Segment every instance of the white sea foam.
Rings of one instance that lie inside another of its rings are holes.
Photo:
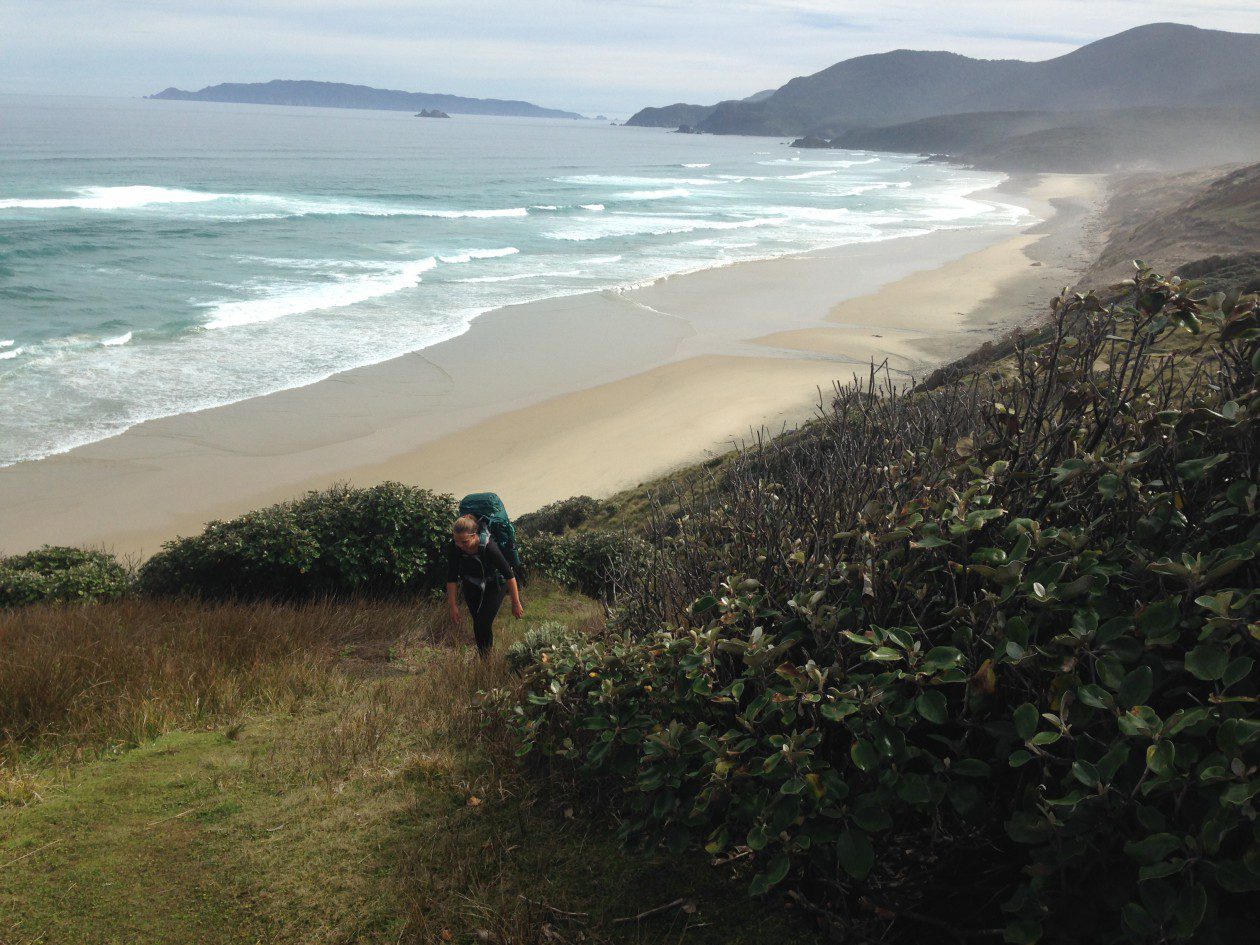
[[[107,187],[85,187],[76,190],[76,196],[68,198],[16,198],[0,200],[0,209],[62,209],[125,210],[157,204],[178,204],[207,202],[219,199],[225,195],[183,189],[141,185]]]
[[[260,219],[296,216],[329,215],[335,216],[348,215],[383,217],[413,217],[447,219],[483,219],[527,217],[529,212],[527,207],[462,209],[432,208],[402,203],[386,203],[368,200],[352,200],[311,197],[293,197],[280,195],[244,193],[220,196],[222,205],[213,209],[221,216],[243,216],[248,219]]]
[[[433,268],[438,263],[434,257],[405,264],[386,275],[363,276],[316,286],[294,287],[290,285],[274,288],[261,298],[205,303],[210,312],[204,327],[208,329],[222,329],[272,321],[284,317],[352,305],[414,287],[421,279],[421,274]]]
[[[529,209],[541,211],[555,211],[560,208],[556,205],[533,205]]]
[[[840,168],[824,170],[811,171],[794,174],[778,175],[744,175],[728,174],[716,175],[720,181],[738,183],[748,181],[769,182],[808,179],[818,177],[832,176],[839,173]]]
[[[16,358],[18,356],[23,352],[24,348],[17,348],[10,350],[0,351],[0,360],[4,360]]]
[[[795,220],[805,220],[823,222],[838,222],[850,220],[856,217],[863,220],[869,220],[879,215],[864,213],[859,214],[850,209],[842,207],[825,208],[806,206],[776,206],[763,208],[763,212],[780,217],[785,217]]]
[[[506,247],[497,249],[471,249],[452,256],[438,256],[440,262],[450,264],[460,264],[469,262],[473,260],[499,258],[517,254],[520,250],[515,247]]]
[[[5,348],[13,346],[15,343],[15,339],[8,339],[6,340],[0,340],[0,348]]]
[[[544,235],[551,239],[581,242],[617,237],[640,235],[664,235],[688,233],[700,230],[720,230],[753,228],[780,225],[789,221],[785,218],[761,218],[745,220],[729,221],[673,217],[622,215],[618,214],[606,218],[597,226],[550,232]]]
[[[581,204],[581,208],[589,211],[598,212],[605,210],[605,204],[595,203],[593,204]]]
[[[545,271],[510,275],[473,277],[451,281],[464,284],[478,284],[511,282],[529,280],[541,278],[564,277],[575,277],[584,274],[579,270],[571,270]]]
[[[840,191],[835,192],[833,196],[859,196],[866,193],[884,190],[901,185],[890,182],[882,182],[878,183],[852,186]]]
[[[684,188],[676,187],[664,189],[622,192],[616,195],[618,199],[629,200],[652,200],[690,197],[691,192]]]
[[[693,169],[706,168],[712,165],[709,163],[686,163],[681,165],[682,167],[687,168]]]
[[[207,209],[206,216],[213,219],[234,219],[255,220],[310,216],[412,217],[448,219],[482,219],[527,217],[530,211],[524,207],[473,209],[428,208],[401,204],[386,204],[361,201],[338,201],[303,198],[292,198],[263,194],[226,195],[212,208]]]
[[[536,272],[508,275],[473,277],[449,280],[452,282],[462,284],[483,284],[519,281],[553,275],[553,273]]]
[[[793,180],[798,179],[806,179],[833,175],[839,172],[839,168],[834,169],[822,170],[803,172],[794,174],[784,175],[781,179]]]
[[[579,175],[571,177],[558,178],[558,182],[591,185],[621,187],[638,187],[649,188],[691,186],[712,186],[717,182],[711,178],[697,177],[660,177],[613,175]]]
[[[415,216],[454,219],[467,218],[480,219],[516,217],[528,217],[528,209],[523,207],[515,208],[464,210],[433,210],[414,208],[388,208],[376,210],[370,209],[337,211],[349,213],[359,213],[375,216]]]
[[[115,187],[87,187],[76,190],[72,198],[9,198],[0,200],[0,209],[76,209],[116,211],[187,204],[215,204],[204,212],[211,218],[273,219],[289,216],[325,215],[408,216],[454,219],[484,219],[528,216],[527,207],[467,209],[430,208],[410,205],[259,193],[217,193],[144,185]]]
[[[876,157],[863,160],[825,160],[803,159],[799,157],[784,158],[755,162],[760,165],[769,166],[798,164],[806,166],[824,167],[836,169],[841,169],[878,163],[880,159]]]
[[[131,342],[133,333],[129,331],[121,335],[100,340],[100,345],[109,347],[125,345]]]

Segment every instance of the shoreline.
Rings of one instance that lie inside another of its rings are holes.
[[[510,306],[481,315],[464,334],[435,346],[297,388],[193,413],[145,422],[114,437],[0,470],[0,553],[13,553],[46,543],[103,546],[132,557],[152,554],[166,538],[199,532],[207,520],[229,517],[342,480],[363,486],[389,478],[450,493],[497,490],[515,515],[575,493],[610,494],[727,447],[756,429],[796,425],[816,411],[819,391],[882,359],[907,376],[952,359],[1023,320],[1084,269],[1069,258],[1100,199],[1103,179],[1093,175],[1043,175],[1009,180],[985,195],[1031,208],[1041,224],[941,231],[689,272],[629,290],[599,292]],[[1037,246],[1047,258],[1028,258]]]

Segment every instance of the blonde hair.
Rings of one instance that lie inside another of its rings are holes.
[[[479,532],[477,519],[472,515],[463,515],[455,520],[452,527],[452,532],[455,536],[472,534],[476,534]]]

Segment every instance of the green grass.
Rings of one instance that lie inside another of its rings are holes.
[[[40,801],[0,807],[0,942],[4,945],[225,944],[229,943],[592,942],[774,943],[811,941],[810,932],[788,914],[751,899],[704,859],[636,855],[620,849],[602,810],[589,810],[557,782],[525,777],[472,705],[477,690],[508,680],[500,662],[483,668],[468,649],[413,642],[381,649],[373,660],[346,660],[347,684],[289,711],[273,710],[217,722],[206,729],[173,731],[128,750],[42,774]],[[546,619],[583,625],[599,619],[590,601],[537,587],[528,594],[529,617],[505,630],[502,643]],[[674,908],[639,922],[613,922],[682,898],[695,904],[694,911]]]

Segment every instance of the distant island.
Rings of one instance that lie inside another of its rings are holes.
[[[420,112],[427,110],[470,115],[580,119],[584,116],[573,112],[547,108],[520,100],[480,99],[447,94],[400,91],[333,82],[302,80],[273,80],[260,83],[223,83],[192,92],[172,87],[146,97],[150,99],[360,109],[393,110]]]
[[[639,110],[626,124],[712,134],[792,136],[797,147],[835,147],[927,153],[946,152],[969,163],[1006,168],[1109,170],[1134,155],[1153,156],[1158,166],[1195,166],[1205,140],[1227,160],[1252,160],[1260,139],[1260,34],[1237,33],[1159,22],[1130,29],[1046,61],[983,60],[943,51],[898,50],[853,58],[746,98],[704,105],[682,103]],[[1194,63],[1193,68],[1171,68],[1169,63]],[[1104,141],[1103,153],[1092,153]]]
[[[445,112],[438,109],[424,109],[416,113],[414,117],[429,118],[444,118],[449,119],[451,116]]]

